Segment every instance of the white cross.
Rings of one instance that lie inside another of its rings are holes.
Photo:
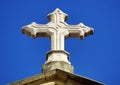
[[[51,39],[51,50],[57,51],[57,50],[59,51],[60,50],[64,51],[64,40],[69,37],[77,37],[81,39],[82,39],[87,36],[93,34],[93,29],[87,26],[86,26],[82,23],[81,23],[77,25],[70,25],[65,22],[67,20],[68,16],[68,15],[64,13],[59,9],[57,8],[55,11],[49,14],[48,13],[48,18],[50,21],[49,23],[45,24],[38,24],[34,22],[33,22],[30,24],[23,27],[22,30],[23,33],[28,35],[32,37],[32,38],[41,37],[46,37],[50,39]]]

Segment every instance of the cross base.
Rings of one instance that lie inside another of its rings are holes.
[[[69,61],[69,53],[63,50],[53,50],[49,52],[48,52],[46,56],[46,62],[44,63],[47,63],[55,61],[63,61],[69,64],[71,64]]]

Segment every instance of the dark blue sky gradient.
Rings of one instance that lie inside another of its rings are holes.
[[[21,27],[30,23],[33,22],[44,24],[48,23],[47,17],[46,19],[47,14],[53,11],[57,8],[59,8],[63,11],[69,15],[69,17],[67,21],[68,24],[78,24],[81,22],[88,26],[93,27],[95,31],[94,35],[87,37],[83,40],[82,40],[75,38],[70,38],[65,41],[65,48],[70,54],[70,60],[72,64],[74,67],[74,71],[76,74],[84,76],[104,83],[108,85],[120,85],[120,77],[119,79],[120,73],[120,28],[120,0],[0,0],[0,85],[4,85],[8,83],[35,75],[41,73],[41,69],[43,64],[44,64],[46,56],[46,51],[47,53],[50,49],[50,40],[46,38],[39,38],[33,39],[21,33]]]

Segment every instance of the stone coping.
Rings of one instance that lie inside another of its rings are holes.
[[[100,85],[105,85],[105,84],[98,82],[94,80],[89,79],[81,76],[78,76],[78,75],[67,72],[57,69],[50,71],[45,73],[39,74],[25,79],[18,81],[8,84],[9,85],[39,85],[37,84],[41,85],[48,82],[55,81],[60,81],[64,82],[64,84],[61,85],[69,85],[69,84],[65,84],[67,81],[68,83],[68,79],[70,81],[74,81],[78,83],[77,85]],[[77,84],[72,83],[74,84],[72,84],[70,85],[75,85]],[[62,84],[54,84],[56,85],[60,85]]]

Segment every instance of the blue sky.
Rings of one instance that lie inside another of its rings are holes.
[[[119,79],[120,73],[120,36],[119,38],[120,30],[120,1],[118,0],[0,0],[0,85],[4,85],[8,83],[35,75],[41,73],[41,69],[43,64],[44,64],[46,56],[46,51],[47,53],[50,49],[50,40],[46,38],[40,38],[32,39],[32,38],[22,34],[21,31],[21,27],[30,23],[33,22],[44,24],[48,22],[47,18],[47,14],[53,11],[57,8],[59,8],[63,11],[69,15],[69,17],[67,21],[68,24],[78,24],[81,22],[88,26],[93,27],[95,31],[94,35],[87,37],[83,40],[81,40],[77,38],[70,38],[65,41],[65,48],[70,54],[70,60],[71,62],[74,67],[74,71],[76,74],[84,76],[104,83],[108,85],[120,85],[120,77]]]

